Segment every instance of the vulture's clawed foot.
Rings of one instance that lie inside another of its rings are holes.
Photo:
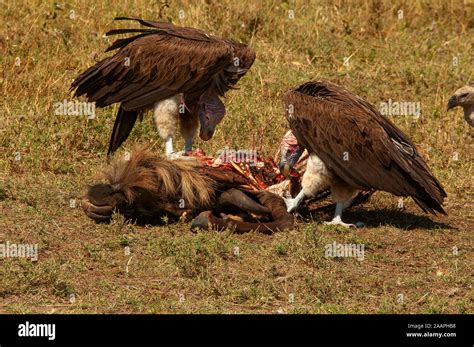
[[[343,222],[341,219],[334,218],[334,219],[329,222],[324,222],[324,225],[332,225],[339,226],[347,228],[357,228],[356,224],[352,224]]]
[[[196,161],[196,158],[187,154],[187,152],[183,151],[179,151],[177,152],[173,152],[169,154],[167,154],[167,158],[170,160],[192,160]]]
[[[296,211],[299,205],[299,201],[296,200],[298,199],[293,198],[289,199],[285,198],[283,198],[285,202],[287,208],[287,212],[291,213],[292,212]]]
[[[167,158],[171,160],[180,159],[185,156],[185,152],[183,151],[174,151],[172,152],[167,154]]]

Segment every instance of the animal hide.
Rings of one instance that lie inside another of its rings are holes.
[[[87,216],[98,222],[106,222],[110,220],[114,212],[122,214],[126,219],[142,224],[159,224],[164,221],[173,222],[198,216],[192,223],[192,228],[215,229],[220,230],[230,228],[239,233],[255,230],[265,233],[271,233],[293,227],[293,216],[286,211],[286,205],[281,197],[272,193],[254,188],[254,181],[240,172],[218,167],[206,165],[202,159],[167,160],[144,149],[140,149],[132,152],[129,158],[116,158],[105,172],[106,183],[100,183],[90,186],[82,202],[82,206]]]

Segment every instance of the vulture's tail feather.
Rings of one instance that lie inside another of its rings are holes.
[[[108,52],[125,46],[135,40],[139,38],[150,34],[150,32],[146,32],[141,34],[126,38],[122,39],[119,39],[113,42],[111,46],[106,49],[105,52]]]
[[[430,213],[436,216],[436,212],[446,215],[447,214],[443,208],[441,204],[432,198],[427,198],[421,199],[417,197],[412,197],[414,200],[422,210],[426,213]]]
[[[105,33],[105,36],[109,36],[116,35],[132,33],[150,33],[156,31],[152,29],[137,28],[139,29],[134,28],[132,29],[114,29],[109,31]]]
[[[109,144],[108,153],[107,155],[109,155],[116,151],[120,146],[128,137],[138,117],[138,111],[128,111],[124,110],[122,106],[120,106],[117,115],[112,132]]]
[[[140,23],[142,25],[148,27],[156,28],[160,28],[164,29],[165,28],[170,28],[174,25],[170,22],[158,22],[139,18],[123,17],[115,17],[114,20],[123,20],[136,21]]]
[[[440,183],[430,171],[423,159],[417,155],[410,166],[410,172],[405,171],[409,177],[407,181],[413,190],[410,195],[423,211],[435,215],[436,213],[447,214],[443,208],[443,202],[447,195]]]

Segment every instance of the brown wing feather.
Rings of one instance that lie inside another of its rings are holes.
[[[409,138],[371,105],[362,99],[343,88],[329,82],[310,82],[286,93],[283,97],[290,126],[298,140],[302,145],[320,157],[327,167],[347,183],[358,189],[365,190],[372,189],[383,190],[399,196],[411,196],[424,211],[445,213],[442,206],[446,194],[441,185],[433,175]]]
[[[90,101],[95,101],[98,107],[103,107],[118,102],[122,102],[125,109],[130,110],[140,109],[179,93],[186,93],[193,90],[197,85],[209,85],[214,75],[229,64],[231,52],[230,47],[215,45],[212,50],[194,41],[182,43],[183,39],[163,38],[158,35],[148,35],[130,43],[114,55],[98,63],[85,74],[78,77],[72,84],[73,88],[77,86],[75,96],[86,95]]]
[[[203,30],[176,26],[170,23],[161,23],[132,18],[153,29],[122,29],[108,32],[112,34],[141,31],[140,35],[117,41],[111,46],[120,49],[116,54],[101,61],[78,76],[71,86],[75,90],[75,96],[86,95],[90,101],[95,101],[97,107],[103,107],[120,101],[125,110],[139,110],[178,93],[185,93],[187,100],[198,99],[208,88],[213,88],[221,95],[249,69],[255,58],[255,52],[247,46],[206,34]],[[235,56],[239,58],[242,66],[237,75],[228,72],[229,67],[233,66]],[[222,88],[223,83],[226,87]]]

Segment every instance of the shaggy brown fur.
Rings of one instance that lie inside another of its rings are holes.
[[[116,158],[112,163],[109,169],[105,172],[105,176],[114,190],[123,192],[129,203],[133,203],[136,198],[138,188],[149,191],[156,200],[171,202],[177,200],[177,204],[181,198],[186,208],[195,209],[200,209],[209,207],[213,202],[214,198],[215,182],[211,179],[205,176],[198,174],[196,170],[198,163],[193,161],[182,159],[171,161],[152,154],[144,149],[132,152],[131,158]]]
[[[102,183],[91,186],[83,200],[82,206],[88,216],[98,222],[109,221],[114,211],[124,215],[126,219],[137,221],[140,224],[156,224],[161,222],[164,216],[171,217],[171,222],[187,216],[194,216],[204,211],[194,222],[191,228],[216,229],[232,228],[237,232],[256,230],[269,233],[293,227],[293,216],[286,212],[284,201],[277,195],[267,192],[244,192],[243,187],[248,186],[249,181],[235,172],[202,165],[197,161],[183,160],[171,161],[151,153],[144,148],[132,152],[129,158],[116,158],[104,173],[108,183]],[[237,219],[231,215],[238,215]]]

